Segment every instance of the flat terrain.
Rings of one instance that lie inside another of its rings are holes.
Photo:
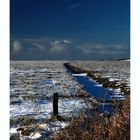
[[[76,80],[67,70],[63,65],[64,61],[11,61],[10,68],[10,136],[18,135],[17,129],[21,127],[28,127],[26,129],[29,131],[24,131],[20,137],[23,140],[28,138],[31,139],[36,139],[40,137],[44,138],[49,137],[56,133],[57,131],[62,129],[69,125],[72,118],[80,116],[81,111],[86,113],[91,110],[93,106],[89,100],[93,103],[97,103],[95,99],[88,96],[88,94]],[[102,77],[108,78],[112,81],[116,81],[121,84],[125,82],[130,89],[130,61],[75,61],[70,63],[74,64],[73,65],[92,71],[92,70]],[[59,110],[59,115],[64,117],[59,120],[53,118],[53,93],[57,93],[56,92],[60,95],[58,104]],[[37,129],[39,131],[34,131]]]
[[[53,93],[57,92],[60,97],[58,103],[59,111],[59,115],[64,117],[67,121],[63,122],[58,121],[54,122],[49,121],[48,125],[43,128],[50,132],[54,132],[59,129],[69,124],[69,119],[73,116],[77,116],[81,110],[85,111],[91,106],[85,100],[84,98],[77,97],[71,97],[80,94],[88,94],[80,88],[81,87],[70,73],[68,73],[66,69],[63,65],[63,62],[45,61],[32,62],[30,61],[26,62],[12,61],[10,67],[10,110],[11,134],[15,132],[16,128],[20,126],[33,124],[38,125],[44,124],[44,122],[52,117],[53,113]],[[29,118],[31,122],[26,124],[24,120]],[[31,140],[35,136],[30,136],[29,136]]]
[[[130,61],[127,61],[124,60],[120,61],[79,61],[71,62],[71,64],[78,67],[86,70],[90,70],[91,72],[93,71],[97,77],[100,76],[102,78],[108,78],[110,82],[115,81],[117,81],[119,85],[120,84],[126,84],[130,89]]]

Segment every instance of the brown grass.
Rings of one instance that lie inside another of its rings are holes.
[[[130,138],[130,97],[128,97],[127,100],[124,101],[117,106],[117,113],[113,114],[111,117],[104,113],[100,114],[96,112],[91,112],[91,115],[86,116],[82,111],[79,118],[73,118],[70,125],[66,128],[61,131],[55,135],[52,139],[59,140],[129,140]]]

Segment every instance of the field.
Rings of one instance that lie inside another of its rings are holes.
[[[92,131],[84,126],[88,125],[90,126],[88,120],[93,120],[97,118],[102,113],[97,112],[96,109],[97,102],[95,98],[90,95],[83,89],[82,85],[80,85],[72,75],[64,66],[65,61],[11,61],[10,68],[10,135],[10,139],[14,139],[19,138],[23,140],[28,139],[48,139],[46,138],[55,139],[68,139],[68,137],[72,139],[76,139],[76,136],[70,137],[74,132],[70,130],[72,129],[78,132],[75,126],[78,123],[81,128],[81,132],[85,130],[86,131]],[[128,61],[78,61],[74,62],[71,62],[71,64],[84,69],[96,72],[95,74],[103,78],[107,78],[111,81],[117,81],[120,85],[126,83],[128,91],[130,88],[130,73],[129,71],[130,65]],[[58,93],[59,97],[58,106],[58,113],[59,117],[53,116],[53,93]],[[127,104],[124,100],[123,104],[123,108],[127,108],[125,113],[121,116],[126,115],[126,122],[128,126],[129,126],[129,102],[127,99]],[[96,122],[103,122],[106,117],[102,117]],[[94,114],[94,118],[91,117],[91,114]],[[121,92],[119,88],[115,89]],[[94,124],[93,127],[91,129],[95,129]],[[93,131],[90,135],[94,135]],[[68,133],[67,128],[69,128],[69,132]],[[102,127],[102,123],[98,123],[101,125]],[[129,131],[129,127],[126,130]],[[128,138],[129,133],[126,137]],[[110,135],[110,139],[112,138]],[[116,130],[115,128],[112,129]],[[88,132],[87,135],[88,138]]]
[[[116,90],[120,91],[120,86],[125,85],[126,87],[126,91],[130,91],[130,61],[78,61],[70,63],[74,66],[76,66],[83,69],[91,72],[91,73],[93,72],[96,78],[99,79],[107,79],[110,83],[112,82],[116,82],[116,85],[118,85],[116,89]],[[122,94],[125,92],[121,91]]]

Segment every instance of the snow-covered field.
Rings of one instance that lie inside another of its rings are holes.
[[[80,86],[76,81],[71,74],[69,74],[63,65],[63,62],[53,61],[33,61],[35,62],[29,61],[26,62],[22,61],[11,61],[10,68],[10,123],[11,121],[10,130],[10,134],[12,135],[18,132],[15,129],[23,125],[22,122],[16,120],[22,120],[22,118],[27,117],[37,120],[34,124],[39,126],[44,124],[45,119],[50,119],[53,113],[53,93],[57,92],[60,96],[66,96],[66,98],[59,98],[58,107],[59,115],[64,117],[66,118],[70,118],[73,116],[79,115],[80,110],[86,110],[89,106],[85,101],[83,98],[75,98],[71,97],[71,95],[75,95],[80,91],[78,90],[82,91],[81,87]],[[62,121],[53,122],[49,121],[47,125],[47,130],[46,127],[43,129],[45,134],[48,135],[48,132],[54,132],[59,129],[69,124],[68,120],[64,122]],[[38,134],[35,134],[29,135],[28,138],[33,139],[34,137],[40,137],[40,136],[41,131],[38,135],[39,136],[34,136]],[[26,139],[27,137],[28,136],[19,136],[23,138],[21,139]]]
[[[90,110],[91,106],[90,102],[88,102],[85,98],[81,96],[76,96],[80,94],[89,95],[83,90],[83,86],[78,83],[72,74],[67,72],[66,68],[63,65],[64,61],[11,61],[10,66],[10,135],[14,137],[19,136],[22,140],[42,138],[45,138],[52,135],[60,129],[70,124],[69,123],[71,118],[79,115],[81,111],[85,111]],[[130,87],[130,61],[73,61],[72,64],[83,69],[84,69],[96,72],[94,73],[104,78],[109,78],[110,81],[116,81],[120,84],[125,83]],[[59,94],[58,109],[59,115],[63,117],[64,120],[59,121],[59,120],[52,119],[53,111],[53,93],[57,93]],[[22,133],[22,131],[17,132],[17,128],[21,128],[19,127],[24,127],[26,133],[26,128],[30,132],[28,135]],[[98,87],[103,85],[97,84]],[[96,102],[94,98],[91,100]]]
[[[123,61],[77,61],[70,63],[72,64],[83,69],[84,69],[88,70],[93,71],[98,75],[99,75],[104,78],[109,78],[110,81],[117,81],[121,83],[126,83],[129,87],[130,85],[130,61],[125,61],[121,60]]]

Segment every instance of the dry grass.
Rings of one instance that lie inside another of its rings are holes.
[[[92,111],[90,116],[89,114],[88,117],[83,113],[81,113],[79,118],[72,119],[72,121],[70,125],[66,128],[55,135],[52,139],[59,140],[129,140],[130,138],[130,97],[128,97],[127,100],[126,100],[118,105],[117,109],[117,113],[116,113],[113,115],[111,117],[106,114],[103,113],[101,114],[93,112]]]

